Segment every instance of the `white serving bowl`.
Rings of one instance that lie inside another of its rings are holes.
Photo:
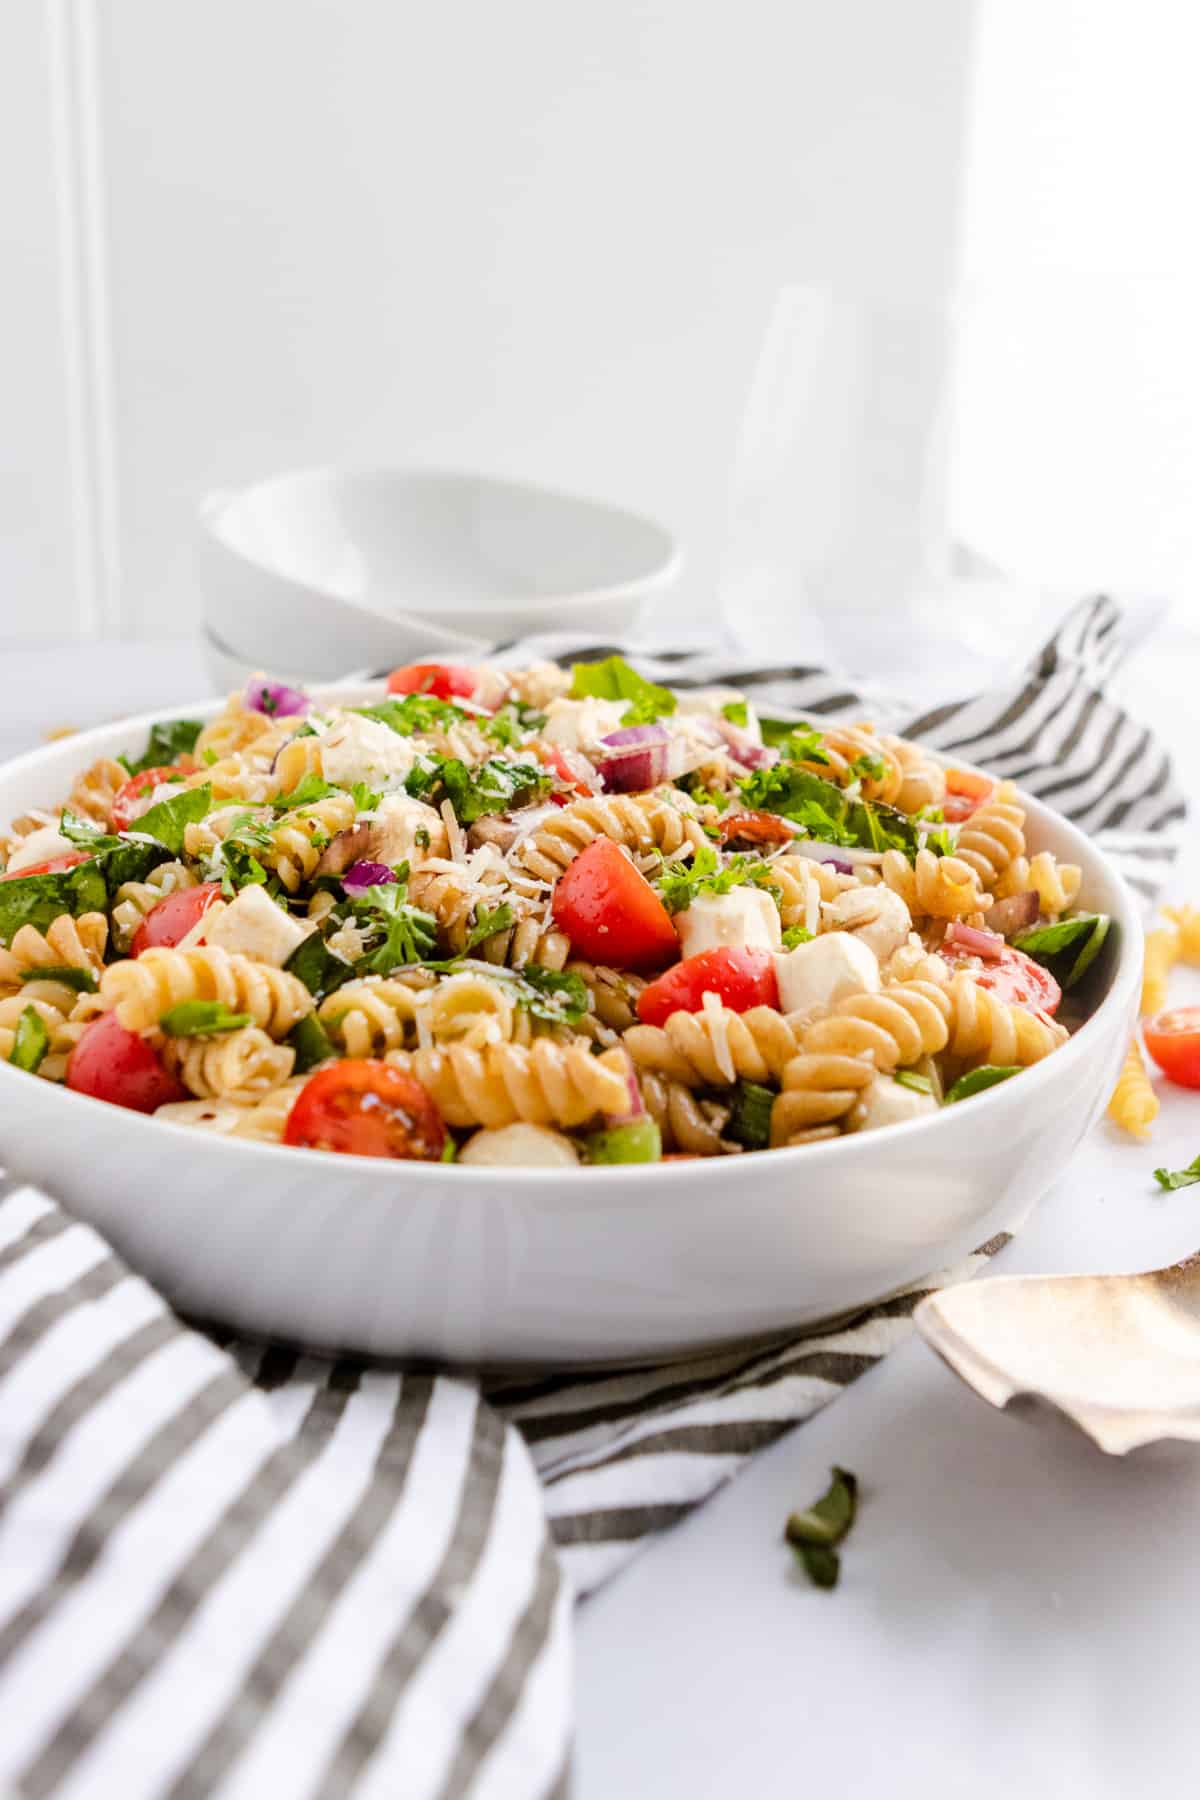
[[[248,1331],[326,1348],[464,1362],[578,1365],[665,1356],[814,1323],[866,1304],[962,1256],[1020,1219],[1057,1176],[1107,1100],[1127,1046],[1140,985],[1142,928],[1132,896],[1101,852],[1056,813],[1026,797],[1031,842],[1083,867],[1080,905],[1112,914],[1115,930],[1104,953],[1107,990],[1093,1015],[1064,1047],[1014,1080],[933,1116],[876,1132],[744,1158],[582,1170],[503,1170],[375,1161],[233,1141],[110,1107],[0,1065],[0,1158],[12,1172],[38,1181],[96,1227],[183,1310]],[[0,767],[0,820],[62,798],[74,773],[99,755],[140,749],[152,717],[212,713],[210,702],[134,719],[56,743]]]
[[[382,667],[440,652],[465,658],[529,633],[563,629],[616,637],[633,627],[643,602],[676,578],[682,557],[664,528],[632,512],[529,484],[469,474],[431,471],[350,472],[331,468],[284,474],[246,488],[212,494],[202,503],[195,549],[207,631],[224,652],[253,666],[281,663],[308,679],[331,679],[351,667]]]

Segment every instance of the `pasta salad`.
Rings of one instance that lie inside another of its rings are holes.
[[[384,695],[361,704],[318,702],[293,687],[258,677],[206,724],[179,718],[154,725],[148,742],[81,771],[65,800],[18,818],[0,842],[0,1058],[106,1102],[232,1137],[379,1157],[501,1165],[614,1164],[805,1145],[930,1114],[1039,1062],[1067,1038],[1059,1004],[1096,958],[1108,921],[1075,909],[1081,871],[1027,845],[1016,791],[869,725],[765,719],[733,688],[671,692],[612,657],[563,669],[415,665],[392,672]]]

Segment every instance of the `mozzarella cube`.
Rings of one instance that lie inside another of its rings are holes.
[[[559,1132],[535,1124],[517,1123],[503,1128],[481,1130],[475,1133],[459,1153],[458,1162],[478,1166],[502,1166],[513,1167],[578,1165],[579,1157],[574,1145]]]
[[[599,741],[620,728],[628,702],[617,702],[593,696],[578,700],[563,698],[552,701],[547,712],[547,722],[540,735],[549,741],[568,749],[582,749]]]
[[[210,924],[207,918],[203,922],[205,943],[232,953],[241,953],[257,961],[281,968],[298,946],[314,929],[313,924],[295,919],[272,900],[261,885],[251,885],[243,888]]]
[[[772,896],[756,888],[743,887],[721,895],[699,895],[674,918],[683,956],[687,958],[721,946],[779,951],[781,944],[779,912]]]
[[[445,857],[448,849],[447,828],[442,815],[434,808],[405,794],[397,793],[384,797],[377,808],[371,831],[370,859],[394,866],[405,860],[415,867],[427,856]],[[419,843],[417,836],[424,833]]]
[[[939,1108],[932,1095],[919,1092],[899,1082],[892,1075],[877,1075],[864,1091],[855,1114],[857,1130],[866,1130],[878,1128],[936,1112]]]
[[[846,933],[837,932],[824,934],[775,957],[781,1010],[785,1012],[816,1012],[858,992],[878,992],[881,986],[880,966],[873,952],[855,937]]]
[[[326,781],[347,789],[360,781],[375,789],[399,785],[416,761],[419,751],[413,739],[396,733],[380,721],[352,714],[335,719],[320,736],[322,770]]]
[[[53,826],[45,826],[32,831],[17,842],[7,864],[7,873],[11,874],[39,863],[78,850],[79,846],[71,843]]]
[[[882,964],[908,939],[913,924],[907,906],[898,894],[881,884],[877,886],[848,889],[822,909],[827,923],[837,929],[847,931],[870,949]]]

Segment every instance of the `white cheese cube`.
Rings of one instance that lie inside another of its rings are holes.
[[[595,697],[577,700],[564,698],[553,700],[548,708],[546,725],[540,734],[546,739],[565,748],[582,749],[595,744],[608,735],[622,728],[622,718],[628,704]]]
[[[717,947],[756,948],[779,952],[781,941],[779,913],[772,896],[756,888],[742,887],[720,895],[700,895],[674,918],[683,956],[687,958]]]
[[[53,826],[45,826],[30,832],[17,843],[7,864],[7,872],[11,874],[39,863],[77,850],[81,847],[70,842]]]
[[[240,953],[276,967],[282,967],[293,952],[314,928],[313,924],[295,919],[272,900],[260,884],[243,887],[234,900],[210,923],[204,919],[204,942],[232,953]]]
[[[448,849],[447,830],[443,817],[436,809],[406,794],[387,795],[379,804],[371,829],[370,859],[394,866],[405,860],[415,867],[428,856],[445,857]],[[418,833],[425,836],[418,842]]]
[[[857,1130],[866,1130],[880,1128],[935,1112],[939,1109],[932,1095],[921,1093],[899,1082],[892,1075],[880,1075],[875,1077],[864,1091],[856,1111]]]
[[[396,733],[380,721],[351,714],[335,719],[320,736],[322,770],[327,781],[345,789],[361,781],[376,789],[399,785],[417,759],[418,747],[413,739]]]
[[[813,1012],[859,992],[878,992],[881,986],[880,966],[872,951],[855,937],[845,933],[836,932],[823,935],[776,956],[775,962],[779,988],[781,1010],[785,1012]]]
[[[822,909],[826,922],[837,929],[847,931],[870,949],[882,964],[908,939],[912,924],[908,908],[899,895],[882,885],[848,889]]]
[[[481,1166],[567,1166],[579,1164],[578,1154],[571,1141],[555,1130],[532,1124],[518,1123],[502,1128],[480,1130],[474,1134],[460,1152],[457,1159],[459,1163]]]

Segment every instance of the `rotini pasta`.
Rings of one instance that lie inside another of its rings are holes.
[[[1143,1139],[1149,1136],[1151,1126],[1159,1111],[1159,1102],[1149,1078],[1139,1042],[1136,1037],[1131,1040],[1116,1086],[1107,1106],[1108,1115],[1116,1125],[1135,1137]]]
[[[1028,995],[1054,1010],[1057,982],[1006,951],[988,921],[1031,919],[1030,899],[992,912],[993,901],[1036,893],[1043,922],[1075,921],[1080,870],[1025,842],[1024,811],[1011,784],[1000,783],[960,826],[951,803],[973,790],[924,747],[861,722],[787,726],[765,747],[751,703],[731,688],[673,696],[611,657],[597,666],[407,670],[390,684],[316,704],[299,690],[257,677],[206,724],[166,720],[123,760],[154,775],[142,798],[122,762],[102,757],[73,782],[68,808],[103,834],[94,846],[59,810],[27,812],[4,837],[0,966],[0,1054],[42,1076],[114,1098],[121,1031],[140,1035],[138,1107],[162,1094],[161,1118],[236,1139],[396,1158],[552,1160],[564,1167],[666,1154],[712,1156],[818,1142],[936,1108],[953,1081],[985,1060],[1024,1066],[1053,1051],[1067,1034]],[[1147,997],[1154,1001],[1177,954],[1200,962],[1200,915],[1186,908],[1147,940]],[[85,1039],[111,1057],[110,1081],[93,1081]],[[136,808],[152,798],[157,818],[139,832]],[[624,727],[652,725],[630,748]]]
[[[1155,927],[1146,934],[1144,954],[1143,977],[1140,1012],[1147,1015],[1159,1012],[1166,1006],[1169,973],[1181,954],[1181,933],[1173,927]]]

